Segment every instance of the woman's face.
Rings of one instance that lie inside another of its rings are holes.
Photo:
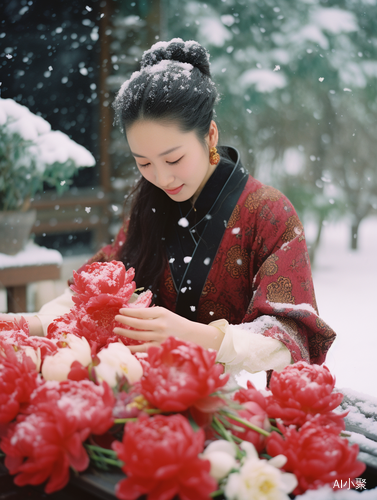
[[[209,133],[205,139],[207,147],[200,142],[195,132],[182,132],[176,124],[167,124],[162,122],[147,120],[138,120],[126,132],[127,140],[139,170],[143,177],[157,187],[165,191],[170,198],[178,202],[185,201],[193,197],[194,202],[216,167],[209,162],[209,149],[217,144],[218,133],[215,121],[211,122]]]

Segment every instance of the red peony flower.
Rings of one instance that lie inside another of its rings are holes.
[[[63,316],[54,319],[49,325],[47,329],[47,338],[52,339],[56,339],[60,341],[64,341],[64,337],[68,334],[74,334],[79,335],[79,332],[77,328],[76,317],[74,310],[72,310]]]
[[[348,441],[335,434],[335,432],[313,424],[313,422],[308,422],[299,430],[293,427],[287,428],[280,427],[284,437],[274,431],[267,439],[267,453],[272,456],[281,454],[287,456],[287,462],[283,468],[287,471],[296,474],[298,485],[293,493],[300,494],[309,489],[317,489],[326,484],[333,485],[335,480],[339,481],[360,477],[366,467],[364,463],[356,461],[359,449],[356,444],[349,446]]]
[[[281,373],[273,372],[270,383],[271,396],[267,398],[267,411],[270,418],[280,418],[285,425],[295,424],[300,426],[306,421],[308,415],[314,415],[318,413],[324,414],[330,412],[339,405],[343,397],[341,393],[332,393],[335,385],[335,379],[326,366],[315,365],[311,365],[301,360],[300,362],[287,366]]]
[[[345,430],[345,424],[344,417],[349,413],[348,411],[339,414],[334,412],[329,412],[324,414],[308,415],[307,420],[302,427],[308,428],[309,426],[320,427],[328,432],[332,432],[336,435],[338,435]]]
[[[80,274],[74,272],[75,284],[70,287],[77,294],[72,297],[75,305],[71,312],[55,320],[48,328],[48,337],[64,341],[64,336],[69,333],[73,333],[79,336],[84,336],[96,352],[111,343],[120,340],[126,345],[138,345],[144,342],[131,339],[121,335],[115,335],[113,331],[115,327],[129,328],[115,321],[115,317],[121,308],[137,308],[150,306],[152,299],[152,294],[149,290],[139,295],[134,302],[129,302],[137,284],[132,280],[134,276],[133,267],[126,271],[123,262],[113,261],[108,263],[94,263],[85,267]]]
[[[73,428],[77,428],[81,429],[90,428],[90,433],[97,434],[101,434],[110,428],[113,423],[112,412],[115,401],[112,391],[107,384],[97,385],[88,380],[72,381],[74,380],[67,380],[62,382],[49,382],[45,383],[34,392],[28,408],[28,413],[34,413],[42,412],[59,415],[63,410],[66,420],[70,421]]]
[[[96,262],[90,265],[85,266],[84,270],[79,274],[73,271],[74,283],[70,288],[77,294],[72,298],[76,305],[80,305],[85,304],[93,297],[104,294],[115,295],[122,299],[126,304],[136,288],[136,283],[132,281],[135,273],[133,268],[128,269],[126,273],[124,264],[118,260],[105,263]]]
[[[5,346],[5,353],[0,354],[0,424],[7,424],[13,420],[18,414],[29,402],[32,394],[39,384],[39,378],[32,360],[24,354],[21,358],[17,358],[12,346]]]
[[[170,337],[158,347],[151,346],[148,350],[148,363],[143,363],[144,374],[141,380],[141,392],[151,404],[164,411],[183,411],[193,406],[203,412],[213,411],[213,403],[218,407],[218,402],[210,395],[225,385],[228,380],[229,376],[223,374],[223,366],[215,362],[216,352],[206,350],[198,345],[180,340],[174,337]]]
[[[198,454],[202,452],[204,447],[204,430],[194,432],[187,419],[181,415],[177,414],[169,416],[163,416],[159,415],[151,418],[141,418],[136,422],[127,424],[122,443],[118,442],[113,443],[113,448],[124,465],[122,469],[128,477],[117,484],[116,497],[125,500],[135,500],[144,494],[148,495],[148,500],[159,499],[169,500],[177,495],[182,500],[208,500],[210,494],[217,489],[217,482],[209,475],[210,467],[209,461],[198,458]]]
[[[257,426],[265,430],[269,431],[271,427],[266,410],[266,401],[264,397],[253,385],[249,380],[247,383],[247,389],[241,389],[236,392],[232,398],[242,404],[243,409],[237,410],[237,413],[239,417],[246,420],[252,424]],[[239,431],[233,428],[231,433],[245,441],[251,442],[260,453],[263,450],[266,438],[262,434],[247,427],[241,423],[234,420],[230,416],[226,419],[233,425],[244,429],[244,431]]]
[[[89,460],[82,443],[89,435],[89,429],[74,432],[65,417],[61,411],[60,422],[56,420],[53,415],[44,413],[29,415],[11,426],[6,437],[1,441],[1,449],[6,455],[5,464],[11,474],[17,474],[13,482],[20,487],[27,484],[38,485],[48,480],[45,489],[45,493],[51,493],[62,488],[68,483],[70,466],[80,472],[88,468]]]
[[[112,392],[106,384],[98,386],[86,380],[76,381],[68,380],[64,382],[47,382],[34,391],[27,409],[27,414],[18,416],[16,423],[11,425],[6,436],[2,439],[1,448],[6,455],[5,464],[11,474],[17,474],[14,480],[15,484],[21,486],[27,484],[40,484],[48,480],[45,490],[47,494],[64,487],[69,478],[69,466],[81,472],[87,468],[89,460],[82,443],[86,440],[91,433],[101,434],[107,431],[113,424],[112,411],[114,400]]]
[[[234,400],[242,404],[248,402],[253,402],[259,405],[262,409],[266,409],[266,400],[262,393],[256,389],[252,382],[248,380],[247,383],[247,389],[242,388],[237,391],[233,396]]]
[[[20,320],[15,319],[13,320],[0,321],[0,337],[4,334],[8,334],[17,332],[21,333],[22,332],[27,335],[29,334],[29,329],[27,321],[22,317],[21,316]]]
[[[43,337],[30,336],[28,324],[22,316],[20,320],[8,321],[0,322],[0,346],[8,345],[12,345],[15,351],[22,350],[23,347],[31,347],[35,350],[40,349],[41,357],[42,361],[47,355],[53,355],[58,349],[54,342]]]

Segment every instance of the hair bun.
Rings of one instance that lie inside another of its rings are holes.
[[[184,42],[181,38],[175,38],[167,42],[157,42],[148,50],[144,52],[141,61],[141,69],[157,64],[163,60],[170,60],[184,63],[188,63],[197,68],[204,74],[210,78],[211,76],[209,66],[209,52],[197,42],[192,40]]]

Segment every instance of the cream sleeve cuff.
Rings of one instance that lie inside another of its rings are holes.
[[[231,325],[224,319],[215,321],[209,324],[218,328],[225,334],[219,350],[217,354],[216,361],[225,364],[225,371],[236,375],[243,370],[253,373],[272,369],[278,372],[282,371],[285,367],[291,363],[291,354],[287,347],[280,341],[269,337],[263,336],[261,332],[265,330],[266,320],[264,316],[251,323],[247,323],[238,325]],[[273,318],[269,317],[269,321],[277,321]]]
[[[50,323],[56,318],[65,314],[69,312],[74,305],[72,298],[73,292],[68,288],[66,288],[65,292],[61,295],[43,305],[39,312],[34,315],[39,318],[42,324],[43,332],[44,336],[48,335],[47,334],[47,329]]]

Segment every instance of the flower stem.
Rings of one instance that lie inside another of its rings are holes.
[[[125,418],[121,419],[114,419],[114,424],[124,424],[128,422],[135,422],[139,419],[135,418]]]
[[[85,446],[88,452],[90,459],[95,462],[98,467],[107,470],[109,465],[119,468],[123,467],[123,462],[117,459],[117,455],[115,451],[100,447],[95,445],[85,444]]]
[[[213,492],[210,494],[210,497],[214,498],[215,497],[222,495],[223,495],[224,492],[222,490],[218,490]]]
[[[213,420],[213,424],[212,424],[215,430],[220,436],[224,438],[228,441],[235,445],[237,458],[240,459],[242,458],[243,454],[240,450],[236,444],[236,442],[242,442],[242,440],[237,438],[237,437],[232,434],[231,431],[227,430],[223,424],[221,423],[217,417],[214,417]]]
[[[93,454],[91,454],[90,458],[93,460],[102,464],[106,464],[115,466],[116,467],[120,468],[123,466],[123,462],[116,460],[103,457],[99,457]]]
[[[112,456],[112,457],[116,458],[117,456],[115,451],[109,449],[94,445],[86,444],[86,448],[95,452],[103,453],[103,454]]]
[[[213,422],[215,429],[220,435],[222,437],[228,441],[234,443],[233,436],[231,432],[227,430],[217,417],[214,417]]]
[[[270,436],[270,433],[259,427],[252,424],[246,420],[241,418],[234,414],[225,410],[220,410],[220,412],[229,418],[236,421],[253,430],[267,437]]]
[[[277,433],[282,434],[279,428],[275,426],[271,425],[271,430],[274,431],[279,432]]]

